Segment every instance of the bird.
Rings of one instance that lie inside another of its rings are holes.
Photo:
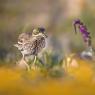
[[[34,57],[33,64],[32,64],[34,67],[37,59],[38,53],[42,51],[43,49],[43,47],[44,49],[46,45],[46,41],[47,35],[45,29],[46,28],[40,27],[36,28],[35,27],[31,33],[31,31],[22,33],[19,35],[17,44],[13,45],[18,48],[18,49],[21,53],[22,54],[22,58],[24,61],[26,56],[30,56],[33,55]],[[29,65],[28,68],[29,70]],[[31,67],[32,69],[32,66]]]

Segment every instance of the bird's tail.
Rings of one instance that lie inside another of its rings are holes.
[[[14,44],[13,46],[18,48],[18,44]]]

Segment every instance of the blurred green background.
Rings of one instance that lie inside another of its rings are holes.
[[[94,34],[95,28],[95,0],[0,0],[0,60],[3,60],[7,62],[16,60],[19,52],[13,45],[14,44],[17,42],[18,35],[24,30],[22,29],[27,29],[24,31],[27,31],[28,25],[32,28],[41,26],[46,28],[47,33],[49,37],[48,38],[48,43],[47,48],[63,56],[64,54],[68,54],[72,52],[78,52],[84,49],[85,47],[80,33],[79,32],[76,36],[74,33],[74,29],[72,24],[74,19],[79,18],[85,23],[87,27],[89,32],[91,33],[92,39],[93,47],[95,47],[94,40],[95,42],[95,32]]]

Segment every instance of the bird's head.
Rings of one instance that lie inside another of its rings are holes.
[[[47,38],[47,36],[44,28],[40,27],[33,29],[32,35],[35,36],[39,36],[40,35],[46,38]]]

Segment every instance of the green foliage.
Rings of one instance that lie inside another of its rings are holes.
[[[49,52],[45,51],[43,54],[42,58],[38,58],[38,56],[35,64],[37,66],[41,72],[47,76],[54,77],[62,77],[63,75],[63,70],[61,66],[63,62],[63,58],[59,60],[58,61],[58,57],[55,53],[54,55],[53,52]],[[33,60],[29,60],[28,63],[31,67],[32,66]]]

